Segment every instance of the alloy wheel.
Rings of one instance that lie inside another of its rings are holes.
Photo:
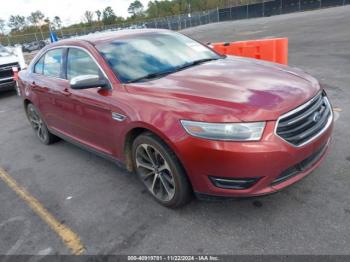
[[[174,197],[176,189],[174,177],[172,172],[165,158],[157,149],[152,146],[148,144],[140,144],[136,150],[136,164],[137,170],[147,188],[155,197],[161,201],[170,201]]]
[[[40,140],[44,142],[45,141],[47,140],[48,135],[46,127],[36,110],[33,106],[29,105],[28,108],[28,118],[35,132]]]

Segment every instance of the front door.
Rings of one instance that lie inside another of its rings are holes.
[[[107,101],[112,91],[111,89],[103,89],[99,87],[77,90],[73,90],[68,85],[63,94],[64,95],[68,96],[74,108],[74,114],[70,115],[69,116],[72,128],[71,133],[72,137],[80,142],[106,154],[112,154],[113,143],[112,138],[112,119],[110,106]],[[94,60],[87,51],[77,48],[68,48],[66,71],[68,81],[78,76],[89,75],[96,75],[100,77],[105,77]]]

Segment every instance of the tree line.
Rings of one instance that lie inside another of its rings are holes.
[[[10,30],[9,34],[14,34],[19,33],[26,34],[46,31],[50,30],[60,30],[78,26],[86,25],[86,26],[94,24],[92,22],[100,23],[104,25],[114,24],[123,18],[117,17],[111,7],[107,7],[102,10],[96,10],[95,12],[89,11],[84,11],[83,18],[80,23],[63,27],[62,19],[58,16],[56,16],[51,19],[43,14],[40,10],[30,13],[30,15],[26,17],[21,15],[11,15],[7,21],[1,18],[0,19],[0,34],[5,35],[6,31],[6,25]],[[96,21],[94,20],[95,16],[98,17]]]
[[[105,26],[124,23],[129,24],[139,22],[144,20],[165,17],[207,10],[229,6],[242,5],[255,2],[260,2],[263,0],[153,0],[149,2],[147,7],[144,7],[142,3],[138,0],[133,1],[128,8],[129,17],[127,18],[120,17],[116,15],[112,7],[108,6],[100,10],[87,10],[83,13],[83,17],[80,23],[67,26],[63,26],[62,19],[58,16],[51,18],[46,16],[39,10],[30,13],[27,17],[19,15],[11,15],[7,21],[0,18],[0,34],[5,35],[7,26],[10,30],[9,34],[13,36],[21,34],[32,34],[34,33],[41,34],[42,39],[44,38],[43,33],[49,31],[50,29],[58,31],[66,30],[79,29],[87,27]]]

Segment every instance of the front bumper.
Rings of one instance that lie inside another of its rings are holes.
[[[266,126],[263,137],[259,142],[235,142],[211,141],[188,136],[178,143],[177,151],[186,170],[195,192],[200,194],[230,197],[245,197],[263,195],[273,193],[297,182],[309,174],[320,165],[328,151],[330,143],[333,126],[333,122],[324,132],[315,139],[309,143],[300,147],[296,147],[288,143],[274,133],[276,121],[269,121]],[[215,186],[211,177],[216,177],[224,179],[243,179],[258,178],[256,183],[246,189],[228,189]],[[279,180],[284,173],[288,175],[288,169],[289,171],[294,167],[299,168],[298,172]],[[301,166],[302,162],[306,165]]]
[[[13,78],[8,78],[6,79],[0,79],[0,91],[6,91],[15,89],[16,83]]]

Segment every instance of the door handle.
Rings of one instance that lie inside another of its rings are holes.
[[[63,95],[68,96],[72,95],[71,94],[71,92],[67,89],[69,88],[66,88],[62,91]]]

